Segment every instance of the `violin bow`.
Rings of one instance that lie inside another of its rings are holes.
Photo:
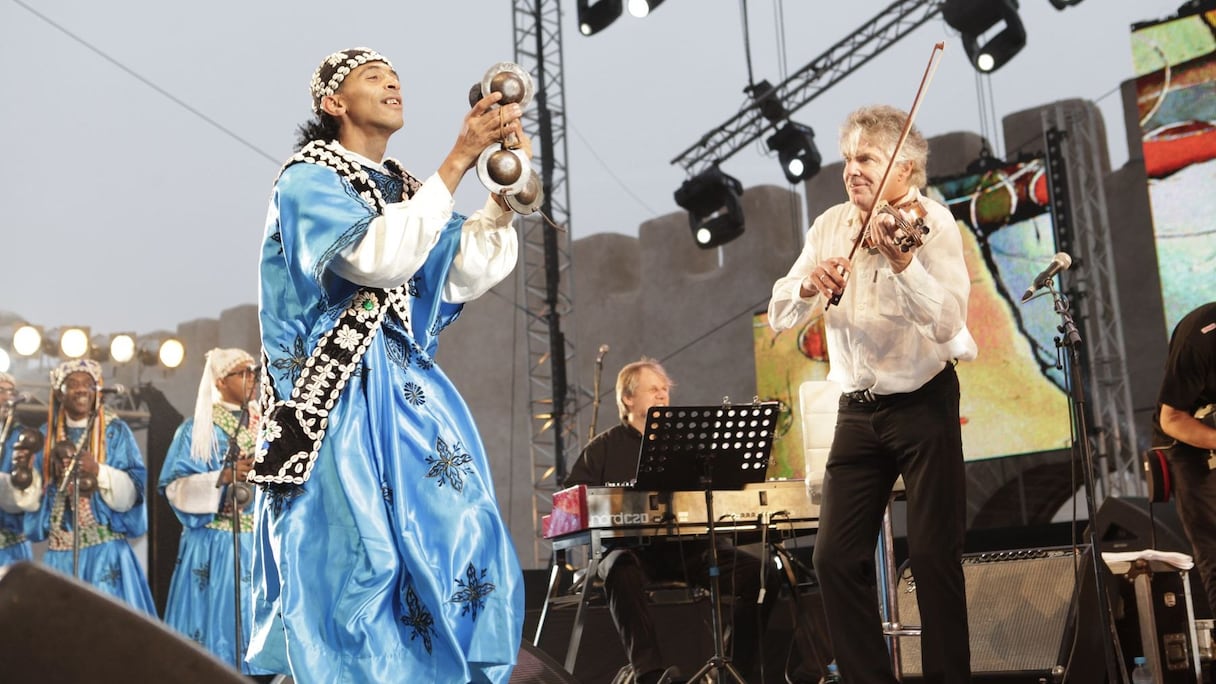
[[[873,204],[863,222],[863,228],[859,232],[848,254],[850,264],[858,248],[870,231],[871,223],[878,212],[877,208],[886,189],[893,168],[912,127],[926,91],[940,62],[941,54],[944,50],[944,41],[939,41],[934,46],[903,128],[880,181]],[[833,304],[839,305],[844,289],[842,285],[842,291],[829,297],[825,307],[825,311]],[[848,282],[848,271],[842,275],[846,287]]]

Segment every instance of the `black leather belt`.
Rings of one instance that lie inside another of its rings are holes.
[[[850,402],[868,404],[876,402],[880,397],[874,394],[868,389],[863,389],[850,392],[842,393],[842,396]]]

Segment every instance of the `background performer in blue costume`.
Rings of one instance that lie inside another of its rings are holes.
[[[144,572],[127,540],[147,533],[147,517],[145,496],[146,468],[130,426],[101,404],[102,368],[95,360],[81,359],[62,363],[51,372],[52,400],[49,405],[44,449],[36,459],[35,482],[31,486],[42,495],[39,511],[25,514],[25,532],[31,541],[49,541],[43,560],[50,566],[68,575],[73,573],[73,529],[79,537],[79,579],[156,617],[156,610]],[[71,455],[79,450],[79,525],[72,514],[72,479],[66,471]],[[59,496],[62,487],[68,495]],[[90,418],[96,414],[90,430]]]
[[[23,427],[16,415],[16,382],[14,376],[0,371],[0,425],[7,425],[9,429],[7,436],[0,445],[0,567],[32,558],[32,549],[24,533],[24,516],[26,512],[38,510],[37,490],[31,491],[29,485],[17,486],[11,475],[15,466],[30,468],[35,455],[28,449],[18,448],[19,444],[28,443],[22,440]]]
[[[184,421],[175,434],[160,474],[159,491],[165,496],[184,527],[165,609],[165,622],[230,665],[244,659],[250,632],[251,604],[250,581],[252,534],[252,487],[243,481],[252,464],[259,414],[256,404],[251,404],[257,384],[255,362],[249,353],[241,349],[213,349],[207,353],[193,416]],[[241,642],[238,655],[235,639],[235,594],[233,522],[233,491],[238,502],[241,587]],[[235,467],[238,487],[232,488],[232,467],[225,462],[233,437],[237,444]],[[245,664],[241,670],[248,674],[268,674]]]
[[[524,617],[522,574],[496,500],[486,454],[468,407],[433,358],[439,332],[452,322],[464,303],[488,291],[514,269],[518,245],[511,214],[495,196],[469,218],[453,213],[452,193],[483,149],[513,133],[530,155],[517,104],[496,107],[498,92],[481,99],[465,117],[453,148],[436,173],[421,182],[384,154],[391,135],[403,126],[402,89],[397,72],[384,57],[365,47],[329,55],[316,70],[311,85],[315,118],[300,128],[300,150],[284,166],[273,189],[261,258],[259,310],[264,361],[261,435],[250,480],[260,486],[255,499],[254,620],[249,663],[292,676],[296,682],[507,682],[517,655]]]

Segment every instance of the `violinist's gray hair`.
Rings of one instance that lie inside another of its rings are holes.
[[[885,150],[887,154],[894,150],[908,116],[906,112],[888,105],[870,105],[858,109],[849,114],[840,130],[840,150],[843,155],[856,150],[862,136]],[[927,182],[926,166],[929,148],[927,142],[915,125],[911,128],[896,161],[911,164],[910,187],[923,188]]]

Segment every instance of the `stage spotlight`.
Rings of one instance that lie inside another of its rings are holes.
[[[639,18],[644,18],[659,5],[664,1],[662,0],[628,0],[627,9],[632,16]]]
[[[789,184],[795,184],[813,176],[821,169],[821,155],[814,143],[814,133],[811,127],[789,121],[766,141],[768,149],[776,152],[784,174]]]
[[[81,327],[70,327],[62,329],[59,340],[59,348],[62,355],[67,358],[72,359],[82,358],[88,354],[91,348],[88,329]]]
[[[703,249],[710,249],[726,243],[740,236],[744,231],[743,213],[740,198],[742,187],[740,182],[715,166],[684,182],[674,194],[676,204],[689,212],[690,226],[696,244]]]
[[[109,347],[109,351],[110,359],[117,363],[126,363],[132,360],[135,355],[136,348],[134,335],[131,333],[119,333],[111,336]]]
[[[1026,44],[1026,30],[1018,14],[1017,0],[946,0],[942,10],[943,17],[948,25],[960,32],[964,49],[970,61],[977,70],[987,73],[1000,68],[1020,51]],[[986,41],[981,46],[980,39],[986,37]]]
[[[42,349],[43,341],[43,336],[41,328],[29,324],[25,324],[18,327],[14,332],[12,342],[13,350],[18,354],[22,356],[32,356],[38,353]]]
[[[577,0],[577,19],[580,32],[587,37],[604,29],[617,19],[622,14],[622,0],[600,0],[596,3],[589,0]]]
[[[171,337],[164,340],[161,344],[158,351],[158,358],[161,364],[167,368],[174,369],[181,365],[184,359],[185,351],[183,343],[176,338]]]

